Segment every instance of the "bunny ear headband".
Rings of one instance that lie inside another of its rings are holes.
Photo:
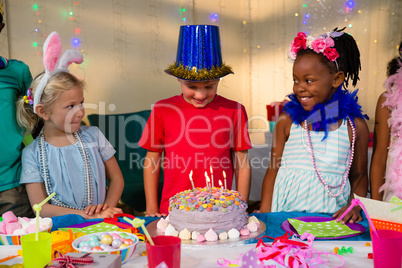
[[[50,77],[55,74],[59,72],[68,72],[68,66],[72,63],[81,64],[83,61],[83,56],[80,52],[73,50],[66,50],[62,55],[62,47],[60,35],[56,32],[52,32],[47,38],[44,44],[43,49],[43,62],[45,69],[45,73],[41,79],[36,89],[34,97],[34,103],[33,109],[36,114],[35,108],[40,101],[43,91]]]

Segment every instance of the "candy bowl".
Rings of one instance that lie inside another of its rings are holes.
[[[25,235],[27,234],[25,234],[16,234],[14,235],[0,234],[0,246],[5,245],[21,245],[21,237]],[[52,224],[51,221],[47,227],[48,228],[39,228],[39,232],[43,232],[45,231],[49,233],[50,233],[52,228]],[[29,233],[33,233],[36,231],[31,232],[27,233],[28,235]]]
[[[112,231],[114,232],[102,232],[86,235],[78,238],[73,241],[72,246],[77,252],[84,253],[107,254],[120,254],[122,263],[126,261],[131,257],[135,250],[136,246],[139,241],[138,237],[135,235],[130,233],[124,232]]]

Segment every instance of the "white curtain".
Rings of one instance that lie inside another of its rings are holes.
[[[235,74],[223,78],[217,93],[245,104],[249,115],[252,129],[266,129],[266,104],[282,100],[292,91],[292,65],[287,62],[286,53],[297,32],[303,31],[315,36],[337,27],[344,28],[356,38],[361,53],[362,69],[358,85],[360,102],[364,110],[371,117],[370,126],[371,131],[377,97],[384,91],[383,86],[387,62],[397,54],[397,47],[402,39],[402,0],[396,0],[253,0],[94,0],[36,0],[37,9],[33,8],[34,1],[18,0],[4,0],[6,28],[0,35],[0,55],[22,60],[29,65],[34,76],[43,69],[41,62],[41,49],[46,35],[55,30],[62,36],[64,49],[72,48],[72,38],[79,38],[80,44],[76,49],[83,51],[85,61],[83,65],[71,67],[71,71],[86,80],[88,86],[86,91],[87,113],[123,113],[149,109],[157,100],[181,93],[176,79],[164,73],[164,69],[175,60],[179,27],[184,24],[214,24],[220,26],[223,61],[233,66]],[[346,11],[347,3],[353,7]]]

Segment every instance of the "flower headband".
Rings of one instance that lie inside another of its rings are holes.
[[[72,63],[81,64],[83,61],[83,56],[80,52],[73,50],[67,50],[62,55],[62,48],[60,35],[56,32],[52,32],[47,38],[43,46],[43,62],[45,69],[45,73],[41,79],[35,91],[35,94],[33,100],[33,109],[36,114],[35,108],[40,101],[44,88],[45,88],[50,77],[59,72],[68,72],[68,66]],[[31,93],[28,91],[27,95]]]
[[[293,41],[288,52],[288,59],[290,62],[294,62],[297,56],[297,54],[300,50],[311,49],[317,53],[321,53],[329,59],[327,60],[334,61],[337,65],[336,59],[340,56],[334,47],[335,43],[332,37],[338,37],[345,33],[341,32],[331,32],[320,36],[314,39],[314,37],[310,36],[307,37],[304,32],[299,32]]]

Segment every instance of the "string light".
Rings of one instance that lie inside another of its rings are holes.
[[[354,1],[350,0],[346,2],[346,6],[350,8],[353,8],[355,4]]]
[[[186,9],[187,8],[181,7],[179,10],[180,14],[181,12],[183,22],[186,23],[187,21],[187,19],[185,15]]]
[[[73,38],[72,41],[72,46],[77,48],[78,46],[79,48],[80,43],[80,39],[78,38]]]
[[[217,22],[218,20],[218,15],[216,12],[215,14],[211,14],[210,16],[210,20],[213,22]]]

